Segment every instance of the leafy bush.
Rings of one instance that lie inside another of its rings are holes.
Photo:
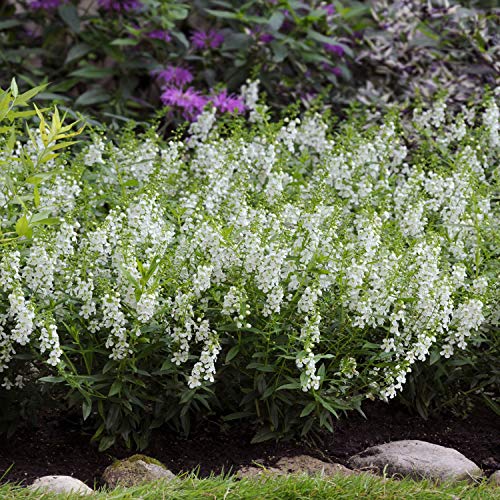
[[[431,98],[438,88],[446,87],[453,99],[463,102],[481,95],[485,85],[494,86],[499,72],[498,11],[479,2],[471,2],[468,8],[458,2],[424,2],[417,0],[359,2],[351,0],[331,3],[314,0],[225,1],[217,0],[176,1],[136,0],[11,0],[0,5],[0,36],[3,70],[0,85],[8,85],[4,75],[18,74],[21,85],[52,84],[51,92],[40,96],[57,100],[71,109],[90,112],[103,121],[143,120],[158,113],[165,114],[163,107],[168,105],[167,125],[180,118],[194,119],[209,100],[221,111],[241,110],[243,104],[234,94],[248,78],[260,79],[272,109],[284,107],[299,99],[307,108],[320,95],[337,108],[353,100],[381,104],[411,98],[417,93]]]
[[[163,102],[185,112],[184,104],[194,105],[197,113],[209,99],[223,107],[227,104],[227,97],[250,77],[259,77],[269,95],[271,104],[285,105],[299,96],[321,92],[330,84],[337,85],[341,78],[350,79],[349,61],[353,58],[353,31],[360,17],[369,11],[361,2],[337,2],[337,8],[324,2],[281,1],[257,2],[199,0],[192,2],[141,0],[107,0],[87,1],[35,0],[9,3],[0,8],[8,20],[0,24],[0,40],[6,74],[18,74],[24,82],[51,81],[52,87],[51,98],[56,97],[65,102],[73,102],[77,109],[100,109],[102,118],[133,117],[143,119],[145,112],[153,114],[160,104],[164,87],[178,91],[173,99],[168,95],[163,97]]]
[[[357,93],[357,98],[363,102],[390,102],[413,99],[416,94],[431,100],[438,90],[445,90],[449,97],[449,102],[462,104],[472,99],[480,102],[485,86],[495,87],[499,83],[500,65],[500,38],[498,28],[500,21],[500,11],[480,5],[488,2],[425,2],[418,0],[400,0],[396,1],[376,0],[371,4],[376,25],[365,32],[365,43],[357,54],[357,60],[362,66],[366,82]]]
[[[63,126],[55,113],[50,128],[45,121],[15,150],[2,138],[2,155],[8,156],[0,178],[0,217],[2,233],[18,234],[0,246],[0,370],[4,372],[3,389],[31,383],[53,383],[71,406],[79,405],[93,424],[102,450],[121,438],[129,445],[144,447],[152,429],[166,422],[187,433],[192,419],[216,412],[229,420],[248,419],[260,425],[255,441],[323,428],[332,429],[332,419],[368,398],[392,399],[402,388],[417,362],[451,357],[479,335],[478,328],[498,322],[498,294],[495,265],[498,257],[498,215],[490,203],[498,186],[498,106],[492,98],[483,106],[469,109],[463,114],[448,113],[442,100],[429,110],[416,110],[411,121],[399,122],[397,110],[372,125],[354,119],[337,126],[315,114],[271,124],[261,104],[245,117],[217,117],[214,108],[207,108],[191,126],[186,140],[163,142],[152,131],[141,137],[126,129],[118,143],[96,134],[81,150],[51,158],[43,156],[49,132]]]
[[[499,337],[494,330],[498,327],[498,322],[478,334],[467,348],[448,359],[434,357],[417,364],[408,378],[408,382],[402,393],[400,398],[410,411],[414,412],[426,419],[439,413],[450,412],[460,417],[466,417],[476,405],[489,406],[500,417],[500,400],[498,396],[498,388],[500,384],[500,353]]]

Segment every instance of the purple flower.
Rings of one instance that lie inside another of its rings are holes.
[[[142,3],[138,0],[98,0],[99,6],[104,9],[110,11],[122,12],[126,12],[139,9],[142,7]]]
[[[168,31],[164,30],[154,30],[148,33],[147,32],[147,37],[151,39],[155,39],[162,40],[165,42],[169,42],[173,39],[172,38]]]
[[[184,118],[190,120],[194,120],[202,111],[207,102],[207,98],[203,96],[197,91],[190,87],[184,90],[180,88],[170,87],[166,87],[161,96],[162,103],[169,106],[174,106],[182,109]]]
[[[222,113],[226,113],[227,112],[232,113],[237,112],[239,113],[245,111],[245,105],[242,99],[238,97],[233,94],[227,94],[227,89],[223,89],[219,94],[213,96],[211,99],[212,104]]]
[[[323,69],[335,75],[335,76],[340,77],[342,74],[342,72],[340,68],[339,67],[335,67],[327,64],[324,64],[322,65]]]
[[[326,43],[325,45],[324,43],[324,49],[329,52],[339,57],[343,56],[345,52],[342,46],[338,45],[335,45]]]
[[[203,31],[199,30],[194,32],[191,37],[191,41],[196,48],[201,49],[211,48],[213,49],[217,48],[222,44],[224,40],[224,36],[220,33],[213,29],[208,31]]]
[[[191,72],[187,69],[181,67],[169,65],[166,69],[155,71],[154,73],[158,79],[163,81],[163,83],[172,85],[181,86],[181,87],[193,80],[193,76]]]
[[[322,7],[326,12],[327,16],[333,16],[335,13],[336,12],[335,7],[333,4],[327,4],[322,6]]]
[[[259,36],[258,41],[263,43],[266,44],[271,42],[276,38],[271,34],[267,33],[263,33]]]
[[[33,9],[42,9],[46,10],[57,9],[59,6],[63,1],[64,0],[34,0],[30,2],[30,7]]]

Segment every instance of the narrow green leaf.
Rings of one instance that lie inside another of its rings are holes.
[[[228,352],[226,356],[225,362],[228,363],[233,359],[234,359],[239,352],[240,347],[239,344],[234,346],[228,351]]]
[[[59,6],[58,8],[58,12],[61,18],[68,26],[72,32],[76,33],[80,33],[80,21],[77,10],[76,6],[70,3],[66,3]]]

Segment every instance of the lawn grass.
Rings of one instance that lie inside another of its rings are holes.
[[[110,491],[100,490],[92,496],[84,497],[111,500],[139,499],[143,500],[184,499],[305,499],[351,499],[358,498],[374,500],[440,499],[460,500],[471,499],[500,499],[500,488],[489,485],[484,482],[474,485],[464,483],[454,484],[436,484],[428,481],[396,480],[386,480],[362,474],[364,475],[340,476],[331,478],[313,477],[298,475],[237,480],[233,478],[220,476],[204,479],[198,479],[194,475],[168,482],[156,482],[133,488],[124,489],[120,488]],[[0,487],[0,499],[64,499],[83,498],[76,495],[56,495],[33,492],[19,486],[6,484]]]

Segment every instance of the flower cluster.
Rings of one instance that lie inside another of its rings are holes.
[[[451,115],[442,101],[414,116],[413,122],[398,123],[390,116],[383,122],[355,129],[347,122],[333,132],[317,113],[267,126],[258,108],[256,84],[249,83],[242,96],[258,124],[241,133],[218,128],[214,109],[204,111],[191,126],[187,141],[163,143],[152,134],[116,145],[104,138],[94,138],[71,164],[65,163],[63,177],[47,176],[39,192],[39,209],[58,214],[52,224],[33,224],[31,240],[18,248],[11,244],[0,247],[0,368],[13,381],[16,374],[8,371],[13,358],[24,349],[33,348],[40,359],[64,372],[73,370],[62,359],[93,351],[98,365],[128,367],[131,374],[149,370],[166,393],[186,388],[186,399],[213,383],[225,395],[271,394],[269,387],[291,386],[348,404],[351,397],[392,398],[400,391],[416,363],[434,355],[446,357],[466,347],[472,336],[495,315],[490,257],[495,239],[495,209],[492,198],[498,178],[494,171],[498,150],[498,108],[493,99],[474,114]],[[1,232],[8,231],[20,206],[8,203],[0,209]],[[15,160],[7,165],[13,179],[22,174]]]
[[[209,104],[221,113],[241,113],[245,111],[246,107],[242,98],[236,95],[228,94],[227,88],[218,92],[214,90],[208,96],[203,94],[191,87],[185,87],[193,78],[189,70],[179,67],[175,67],[169,66],[166,70],[156,71],[157,77],[165,83],[161,97],[163,104],[182,111],[182,114],[185,119],[194,122],[199,116],[205,107]]]

